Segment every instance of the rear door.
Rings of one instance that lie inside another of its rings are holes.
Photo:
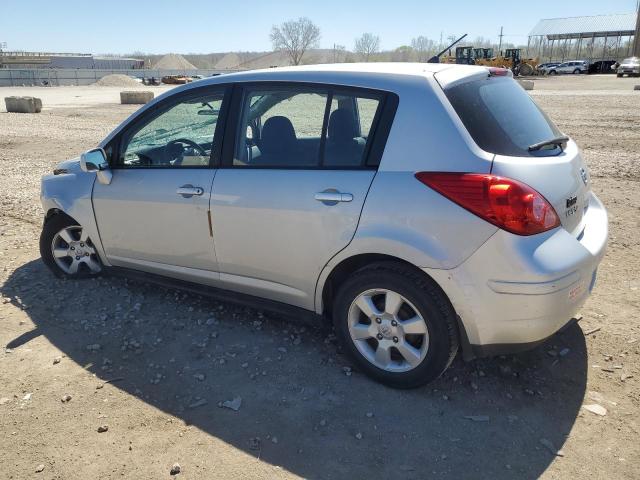
[[[236,113],[236,119],[229,118],[229,125],[236,125],[235,132],[228,131],[225,141],[224,163],[214,179],[211,200],[212,224],[221,282],[225,288],[272,299],[311,309],[313,305],[316,280],[325,264],[352,240],[370,184],[374,177],[388,129],[379,121],[386,95],[379,92],[299,84],[269,84],[246,85],[235,92],[232,112]]]
[[[576,236],[583,230],[583,214],[588,206],[590,186],[587,170],[576,144],[570,140],[566,143],[550,144],[538,149],[530,150],[532,145],[563,136],[561,132],[531,98],[512,78],[487,76],[481,78],[473,77],[468,80],[444,87],[445,93],[467,129],[480,148],[495,155],[491,173],[522,181],[537,190],[554,206],[563,227]]]

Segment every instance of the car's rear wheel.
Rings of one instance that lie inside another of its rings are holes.
[[[573,72],[573,74],[579,74],[581,73],[580,69],[575,69]]]
[[[399,264],[384,262],[361,269],[348,278],[339,291],[334,304],[333,317],[336,333],[346,349],[364,372],[381,383],[400,388],[411,388],[427,383],[440,375],[454,358],[458,348],[458,337],[454,310],[444,293],[432,280],[414,269]]]
[[[551,75],[555,75],[558,73],[554,70],[552,70],[547,74]]]
[[[93,243],[84,228],[65,215],[58,214],[46,221],[40,239],[40,250],[43,261],[57,277],[78,278],[84,278],[98,275],[102,270],[102,265]]]

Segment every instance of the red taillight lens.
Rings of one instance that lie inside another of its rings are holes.
[[[418,172],[415,176],[420,181],[449,199],[483,219],[509,232],[520,235],[532,235],[552,229],[560,225],[559,219],[552,205],[539,193],[524,183],[511,179],[488,174],[428,172]]]

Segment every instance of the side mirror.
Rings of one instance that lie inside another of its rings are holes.
[[[112,173],[109,169],[109,165],[107,160],[105,151],[101,148],[97,148],[88,151],[82,154],[80,160],[80,167],[83,172],[96,172],[98,181],[103,184],[107,185],[111,183],[112,177]]]
[[[87,172],[106,170],[108,167],[108,163],[106,157],[105,151],[101,148],[97,148],[88,151],[82,154],[80,160],[80,167],[82,171]]]

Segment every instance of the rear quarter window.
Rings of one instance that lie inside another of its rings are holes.
[[[560,153],[560,147],[553,147],[545,151],[529,152],[528,147],[534,144],[560,136],[561,132],[523,89],[512,78],[488,77],[456,84],[444,89],[445,94],[476,144],[482,149],[491,153],[510,156],[538,156],[550,153]]]

